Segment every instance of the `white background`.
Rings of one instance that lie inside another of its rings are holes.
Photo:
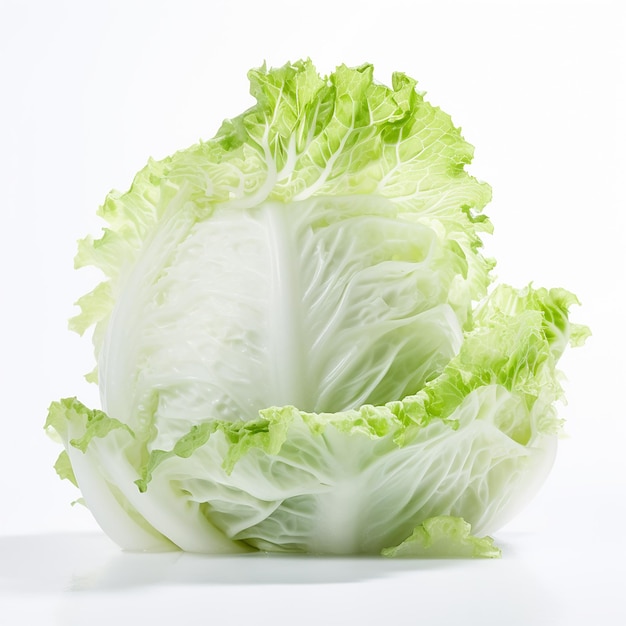
[[[624,269],[626,148],[625,45],[626,24],[617,1],[520,2],[278,1],[27,2],[0,0],[0,425],[0,623],[7,624],[129,623],[131,618],[156,624],[195,619],[231,624],[333,623],[528,624],[626,623],[623,595],[626,584],[625,324]],[[573,315],[594,329],[586,347],[571,351],[563,360],[569,404],[560,411],[567,424],[554,472],[534,503],[495,537],[505,552],[502,561],[391,563],[368,559],[208,559],[189,556],[126,556],[102,536],[86,509],[68,505],[77,496],[73,486],[59,481],[51,467],[59,451],[42,430],[49,401],[73,394],[96,406],[98,391],[81,377],[92,368],[90,341],[65,330],[76,299],[95,285],[96,272],[72,270],[76,239],[102,228],[94,213],[110,188],[125,189],[150,155],[158,159],[214,134],[222,120],[252,105],[245,72],[265,61],[274,66],[309,56],[324,74],[339,64],[374,63],[378,80],[387,83],[394,69],[417,78],[428,99],[450,114],[477,151],[471,173],[493,185],[494,198],[487,211],[495,226],[495,237],[486,240],[486,251],[498,259],[497,277],[515,285],[563,286],[578,294],[583,304]]]

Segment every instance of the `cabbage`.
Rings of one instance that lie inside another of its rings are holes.
[[[60,476],[74,482],[102,529],[122,547],[131,550],[179,549],[210,553],[258,550],[335,554],[380,553],[390,556],[497,556],[492,540],[470,535],[495,531],[518,511],[541,485],[553,462],[560,423],[553,405],[562,395],[556,363],[568,343],[581,344],[589,331],[568,321],[568,310],[577,299],[566,290],[490,288],[493,261],[481,255],[481,235],[492,230],[482,210],[490,198],[490,188],[464,171],[474,152],[445,113],[425,101],[411,77],[394,73],[391,89],[373,81],[373,66],[340,67],[327,78],[320,77],[309,60],[274,69],[263,67],[248,73],[256,105],[223,125],[214,138],[145,166],[126,193],[111,192],[99,212],[108,224],[101,238],[81,240],[75,266],[94,265],[106,279],[78,302],[81,311],[70,327],[81,333],[92,327],[97,367],[88,377],[99,384],[102,410],[90,409],[73,397],[52,403],[45,427],[65,445],[55,467]]]

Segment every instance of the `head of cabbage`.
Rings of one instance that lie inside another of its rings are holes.
[[[274,69],[260,68],[248,73],[256,105],[223,124],[215,137],[160,161],[149,161],[126,193],[111,192],[99,212],[108,225],[100,239],[80,241],[77,265],[101,268],[106,279],[78,302],[81,310],[70,326],[81,333],[92,326],[97,368],[90,376],[99,386],[103,410],[91,410],[72,397],[51,404],[46,426],[65,445],[55,469],[75,483],[100,526],[123,548],[133,550],[179,549],[209,553],[261,550],[337,554],[496,556],[492,540],[469,534],[492,532],[509,520],[535,492],[552,465],[560,423],[553,406],[562,393],[555,364],[568,343],[581,344],[589,331],[568,321],[568,311],[576,297],[562,289],[490,287],[493,261],[482,256],[480,235],[492,229],[482,210],[490,198],[490,188],[464,171],[474,152],[445,113],[426,102],[411,78],[396,72],[390,88],[373,81],[373,66],[342,67],[322,78],[309,60]]]

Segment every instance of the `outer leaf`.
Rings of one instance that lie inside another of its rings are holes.
[[[389,557],[420,558],[497,558],[501,557],[501,551],[495,546],[491,537],[478,538],[471,535],[471,526],[462,519],[448,516],[439,516],[426,520],[415,529],[411,536],[404,541],[400,545],[382,550],[382,555]]]
[[[146,455],[144,445],[133,436],[129,428],[99,411],[92,411],[73,398],[52,403],[45,426],[61,435],[65,448],[55,467],[61,478],[67,478],[80,487],[86,504],[106,533],[124,548],[135,550],[170,550],[176,547],[195,552],[245,552],[245,547],[228,539],[202,516],[197,505],[187,502],[167,484],[155,488],[149,497],[140,493],[134,483],[138,476],[137,469]]]

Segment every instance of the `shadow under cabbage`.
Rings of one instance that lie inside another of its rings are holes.
[[[128,590],[135,588],[165,585],[213,585],[308,584],[349,583],[383,578],[404,573],[467,566],[468,561],[453,560],[399,559],[371,556],[339,557],[255,552],[237,555],[206,555],[181,552],[141,553],[123,552],[104,535],[94,534],[48,534],[0,537],[0,591],[38,593]]]

